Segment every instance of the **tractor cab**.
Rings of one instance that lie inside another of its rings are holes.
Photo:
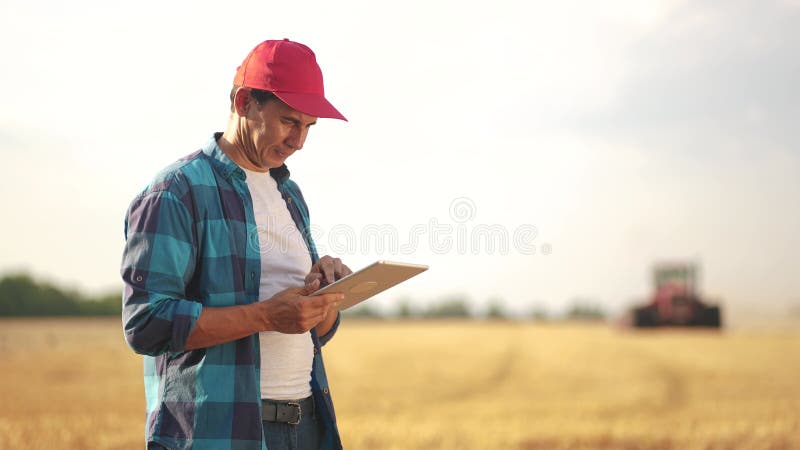
[[[635,308],[632,312],[633,325],[637,327],[682,326],[720,327],[721,323],[719,307],[705,304],[700,298],[696,290],[697,280],[697,266],[693,264],[677,263],[655,265],[653,272],[653,293],[649,304]]]

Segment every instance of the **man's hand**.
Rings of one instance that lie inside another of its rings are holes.
[[[344,298],[344,294],[334,293],[317,295],[312,297],[308,296],[316,287],[311,290],[308,286],[301,288],[290,288],[280,292],[267,301],[259,302],[263,307],[264,316],[268,324],[268,330],[289,334],[295,334],[304,333],[316,326],[328,316],[330,310],[334,315],[336,303]],[[318,286],[318,283],[312,283],[312,286]]]
[[[262,331],[278,331],[284,333],[303,333],[320,324],[324,327],[333,318],[337,317],[335,305],[345,297],[341,294],[332,293],[309,297],[307,288],[296,287],[288,289],[277,294],[267,301],[261,301],[249,304],[223,307],[204,307],[193,330],[188,336],[185,349],[190,350],[208,347],[232,341]]]
[[[306,289],[313,293],[315,290],[328,285],[339,279],[351,274],[352,272],[348,266],[344,265],[340,259],[325,255],[316,262],[312,267],[310,273],[305,277]]]
[[[307,292],[312,293],[320,288],[328,285],[339,279],[351,274],[350,268],[343,264],[340,259],[325,255],[316,262],[312,267],[310,272],[305,279],[306,284],[305,288]],[[319,336],[324,336],[329,332],[337,320],[338,312],[334,309],[330,314],[315,327],[316,331]]]

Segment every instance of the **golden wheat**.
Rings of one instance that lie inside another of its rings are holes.
[[[643,332],[622,331],[603,326],[462,322],[362,322],[346,321],[335,339],[324,349],[343,440],[349,449],[800,449],[800,330],[775,330],[712,332],[669,331]],[[0,320],[0,449],[143,449],[144,405],[140,359],[125,346],[117,319]]]

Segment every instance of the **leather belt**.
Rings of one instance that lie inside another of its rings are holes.
[[[289,400],[281,401],[262,399],[262,421],[285,423],[292,425],[298,425],[304,415],[309,416],[313,414],[314,410],[314,406],[313,395],[305,399],[293,401]]]

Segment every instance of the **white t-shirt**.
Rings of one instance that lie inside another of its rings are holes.
[[[246,181],[252,198],[261,256],[261,272],[259,292],[259,299],[264,302],[285,288],[303,286],[311,265],[311,260],[307,245],[292,219],[286,204],[277,188],[277,183],[268,172],[256,172],[245,169]],[[313,345],[309,331],[303,334],[285,334],[273,331],[260,333],[261,375],[261,397],[277,400],[289,400],[302,399],[311,395],[310,383],[313,360]]]

